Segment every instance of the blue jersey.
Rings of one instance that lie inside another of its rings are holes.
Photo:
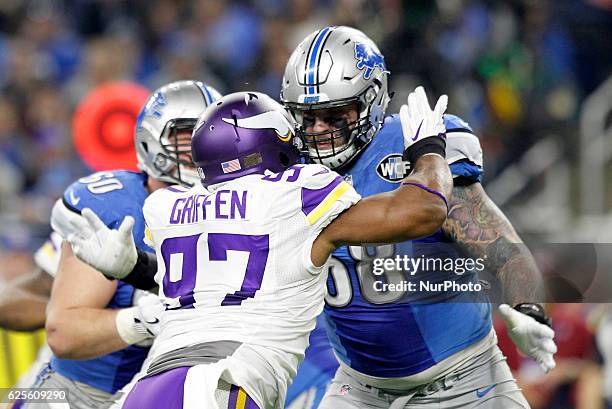
[[[139,249],[153,252],[151,248],[144,244],[144,220],[142,212],[143,203],[148,194],[145,186],[146,174],[124,171],[114,171],[112,172],[99,172],[79,180],[67,188],[63,196],[63,203],[67,208],[80,213],[82,209],[90,207],[109,228],[118,228],[125,216],[132,216],[135,220],[133,234],[136,245]],[[71,360],[52,357],[51,368],[69,379],[83,383],[109,393],[114,393],[128,383],[139,370],[148,353],[148,348],[130,346],[124,349],[90,360]],[[106,308],[124,308],[132,306],[135,289],[130,285],[119,281],[117,289]]]
[[[477,304],[463,292],[438,292],[435,297],[423,292],[399,291],[389,292],[375,291],[374,281],[398,282],[404,280],[453,280],[459,283],[478,283],[478,277],[472,270],[460,275],[453,272],[445,275],[435,271],[419,271],[413,277],[401,270],[386,272],[381,276],[373,274],[372,262],[377,258],[392,258],[399,255],[445,259],[458,257],[457,250],[440,231],[430,237],[415,241],[375,247],[343,247],[334,252],[329,262],[328,293],[326,297],[325,315],[329,331],[329,337],[337,355],[348,366],[367,375],[384,378],[403,377],[419,373],[483,338],[491,329],[490,305],[481,297]],[[381,130],[344,176],[363,197],[396,189],[400,181],[409,174],[409,165],[401,160],[404,144],[399,116],[394,115],[387,118]],[[455,116],[445,115],[447,138],[458,138],[447,146],[447,155],[453,175],[473,182],[480,180],[482,169],[482,155],[478,141],[467,124]]]
[[[298,368],[297,374],[288,388],[285,403],[285,407],[289,407],[295,400],[300,400],[302,408],[317,408],[325,393],[327,386],[331,381],[339,365],[331,347],[326,333],[324,320],[321,314],[317,319],[317,324],[315,328],[311,333],[309,337],[309,346],[306,350],[304,359]]]

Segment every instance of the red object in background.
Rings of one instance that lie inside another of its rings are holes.
[[[78,106],[73,117],[73,138],[77,152],[88,166],[97,171],[115,169],[137,170],[137,162],[134,144],[134,133],[138,114],[149,96],[149,90],[139,84],[128,82],[117,82],[101,85],[88,94]]]

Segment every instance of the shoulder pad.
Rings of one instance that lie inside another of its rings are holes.
[[[467,122],[455,115],[449,114],[444,114],[443,116],[444,122],[447,132],[461,131],[468,132],[472,133],[473,131]]]
[[[81,178],[72,184],[65,190],[62,198],[64,206],[75,213],[80,213],[85,208],[91,208],[105,224],[111,228],[117,227],[121,222],[126,214],[139,213],[147,193],[144,186],[145,176],[141,173],[125,171],[106,171],[97,173]]]
[[[320,225],[318,231],[328,224],[342,211],[353,205],[360,200],[360,196],[349,183],[346,182],[342,176],[326,167],[321,165],[308,165],[304,168],[305,176],[301,185],[301,191],[302,211],[311,225]]]
[[[483,167],[483,154],[481,146],[477,137],[472,132],[453,132],[447,133],[446,144],[446,154],[447,162],[450,164],[463,160],[471,162],[480,167]]]
[[[311,188],[317,188],[327,186],[331,182],[339,178],[343,179],[338,173],[323,165],[317,164],[308,164],[306,165],[301,165],[300,175],[297,181],[302,187]]]
[[[70,235],[76,232],[75,227],[72,222],[76,219],[80,218],[80,211],[66,205],[63,199],[58,199],[52,209],[50,222],[52,229],[64,239],[65,239]]]

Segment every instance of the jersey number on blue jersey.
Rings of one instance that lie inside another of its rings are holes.
[[[123,185],[119,179],[115,178],[113,172],[98,172],[78,180],[81,183],[85,184],[90,192],[94,194],[101,194],[110,192],[116,190],[122,189]]]
[[[349,305],[353,299],[354,293],[353,285],[359,285],[359,292],[365,301],[374,304],[387,304],[398,300],[404,296],[404,291],[377,291],[374,286],[375,282],[381,281],[385,283],[400,283],[405,279],[402,270],[385,270],[380,274],[373,274],[373,264],[375,259],[381,259],[392,258],[395,254],[395,244],[376,246],[349,246],[347,257],[331,256],[327,264],[329,276],[327,284],[327,293],[325,297],[326,304],[330,307],[339,308]],[[350,268],[354,266],[356,273],[354,283],[351,279]],[[348,259],[348,263],[343,262],[344,258]]]

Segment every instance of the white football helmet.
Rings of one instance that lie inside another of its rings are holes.
[[[135,136],[135,143],[139,169],[156,179],[173,184],[177,183],[187,186],[192,186],[200,180],[199,176],[192,162],[181,159],[181,155],[191,151],[191,143],[178,143],[174,136],[177,131],[184,130],[192,131],[201,113],[214,101],[221,97],[220,93],[210,86],[198,81],[189,81],[174,82],[163,86],[153,92],[142,109],[137,120]]]
[[[309,35],[300,43],[291,56],[285,70],[281,93],[281,100],[289,109],[298,123],[305,127],[303,115],[305,111],[341,107],[356,103],[359,114],[358,119],[352,123],[344,124],[332,131],[317,133],[307,133],[297,130],[304,146],[304,151],[313,161],[336,169],[347,165],[370,142],[381,126],[389,100],[387,85],[388,72],[383,57],[375,43],[362,32],[351,27],[339,26],[337,27],[326,27]],[[322,150],[318,145],[329,147]]]

